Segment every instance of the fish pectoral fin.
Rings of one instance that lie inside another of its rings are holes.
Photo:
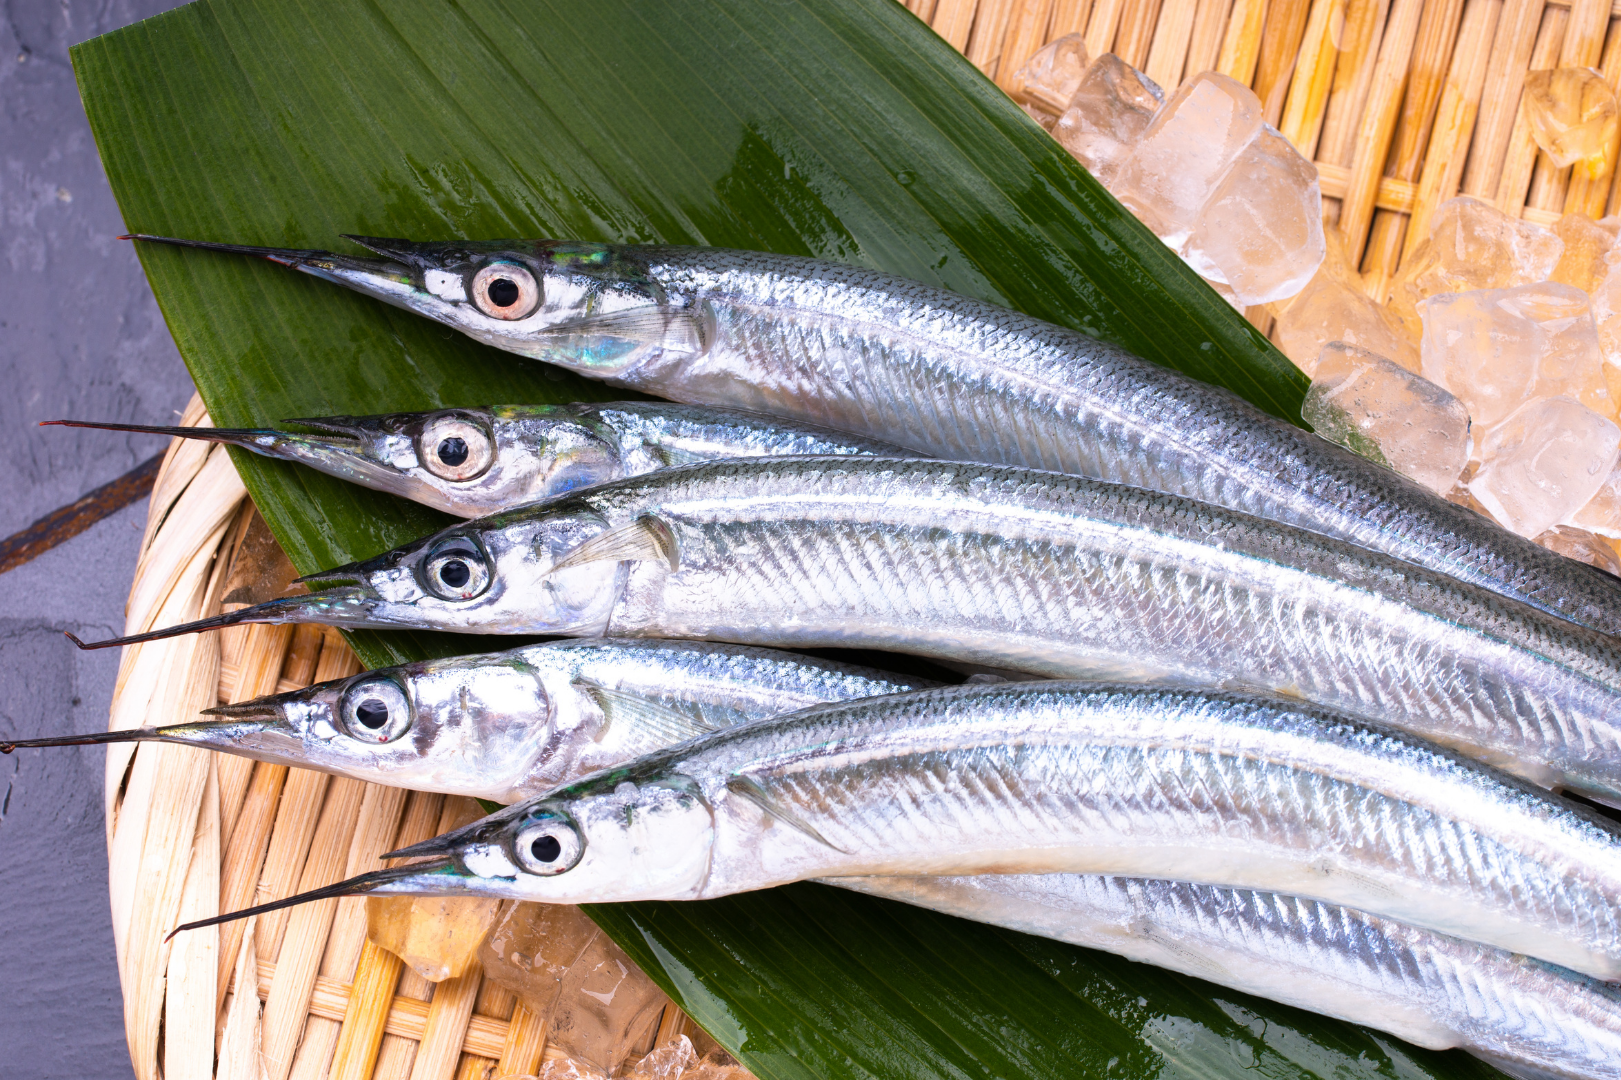
[[[701,314],[650,305],[601,315],[591,316],[556,327],[551,333],[572,337],[587,336],[607,337],[639,347],[654,347],[669,352],[700,354],[707,349],[710,335]]]
[[[773,800],[759,783],[745,774],[738,773],[726,781],[726,790],[743,798],[757,806],[769,817],[779,821],[829,848],[842,854],[849,853],[826,839],[819,831],[792,811]]]
[[[664,562],[672,572],[679,570],[679,553],[674,533],[665,522],[653,515],[645,515],[632,522],[606,531],[586,541],[568,553],[551,568],[553,572],[596,561],[641,561]]]
[[[641,696],[579,678],[572,684],[595,700],[605,719],[592,739],[600,743],[610,729],[617,725],[634,727],[645,734],[652,748],[663,748],[715,730],[713,725]]]

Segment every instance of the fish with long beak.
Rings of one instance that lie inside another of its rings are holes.
[[[172,726],[0,742],[0,754],[20,748],[146,741],[181,743],[388,785],[510,802],[534,796],[596,771],[714,730],[823,703],[925,688],[936,684],[827,660],[750,647],[700,642],[608,639],[552,642],[503,652],[433,660],[380,669],[280,694],[205,711],[213,719]]]
[[[1321,535],[1171,496],[1057,474],[933,460],[821,457],[717,462],[666,469],[450,528],[380,557],[305,579],[325,590],[100,645],[112,645],[244,622],[324,622],[342,626],[427,628],[466,632],[703,639],[773,647],[871,648],[1048,676],[1164,680],[1276,690],[1393,724],[1551,787],[1569,787],[1603,801],[1621,802],[1621,643],[1478,588]]]
[[[1621,833],[1607,820],[1491,769],[1394,730],[1284,698],[1211,690],[1041,681],[928,690],[824,706],[722,730],[594,775],[393,855],[432,860],[354,879],[325,893],[464,894],[553,903],[704,899],[804,880],[861,876],[1081,873],[1142,877],[1301,896],[1541,959],[1605,980],[1621,977]]]
[[[268,458],[296,462],[362,486],[394,494],[460,517],[475,518],[594,485],[679,464],[727,458],[797,455],[842,455],[911,456],[900,448],[806,424],[737,410],[706,408],[658,402],[619,402],[447,409],[427,412],[289,420],[284,423],[315,429],[311,434],[276,430],[154,426],[76,421],[45,421],[42,425],[142,432],[225,443]]]
[[[1169,492],[1324,533],[1476,584],[1605,632],[1621,634],[1621,581],[1534,544],[1364,458],[1255,408],[1229,393],[1170,371],[1078,332],[913,281],[815,259],[719,249],[609,245],[569,241],[421,242],[350,236],[378,258],[138,236],[133,239],[258,256],[342,285],[446,324],[482,342],[611,383],[689,404],[739,408],[808,422],[935,457],[1048,469]]]

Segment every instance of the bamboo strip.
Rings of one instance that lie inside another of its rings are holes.
[[[257,903],[267,903],[293,894],[312,841],[331,776],[310,770],[294,768],[289,770],[284,784],[255,898]],[[261,957],[273,960],[277,958],[288,915],[286,908],[256,917],[256,933]]]
[[[287,1080],[304,1026],[308,1001],[337,908],[337,898],[328,898],[298,905],[288,913],[285,941],[276,958],[277,977],[267,998],[263,1018],[263,1058],[269,1080]],[[307,891],[343,879],[349,850],[352,846],[365,784],[350,777],[335,777],[328,782],[325,799],[297,885],[297,891]]]
[[[1348,0],[1345,25],[1317,152],[1317,163],[1344,166],[1351,166],[1355,148],[1354,141],[1375,67],[1391,0]]]
[[[1419,242],[1428,236],[1430,220],[1437,206],[1458,194],[1466,159],[1465,150],[1473,134],[1480,98],[1485,82],[1489,51],[1487,45],[1492,40],[1502,8],[1502,0],[1468,0],[1449,72],[1425,158],[1425,164],[1414,195],[1413,208],[1401,257],[1405,261]]]
[[[1005,38],[1014,0],[979,0],[974,16],[974,22],[965,54],[971,62],[989,77],[995,78]]]
[[[1052,14],[1053,0],[1018,0],[1011,17],[1002,49],[1002,59],[998,66],[997,84],[1010,94],[1022,88],[1022,81],[1018,75],[1030,58],[1047,41],[1047,28]]]
[[[1123,11],[1113,51],[1129,64],[1140,69],[1146,66],[1149,50],[1155,34],[1155,29],[1161,8],[1161,0],[1134,0]]]
[[[1463,193],[1489,201],[1496,200],[1525,77],[1544,12],[1544,0],[1505,0],[1489,59],[1477,122],[1461,187]]]
[[[261,1004],[258,993],[240,992],[231,995],[226,1011],[226,1018],[221,1036],[217,1080],[261,1080],[259,1057]],[[257,972],[258,964],[250,921],[243,943],[233,982],[239,987],[248,986],[248,972]]]
[[[1280,131],[1308,161],[1315,155],[1338,59],[1338,51],[1333,44],[1334,30],[1343,28],[1345,16],[1345,0],[1314,0],[1302,42],[1301,50],[1279,125]]]
[[[1413,182],[1420,174],[1457,33],[1464,0],[1430,0],[1425,4],[1408,69],[1407,85],[1386,168],[1387,175]],[[1367,288],[1374,297],[1384,300],[1387,283],[1397,269],[1408,222],[1407,215],[1376,209],[1363,266]]]
[[[1286,96],[1296,67],[1311,7],[1311,0],[1271,0],[1264,22],[1265,32],[1261,42],[1253,88],[1260,99],[1267,122],[1277,125],[1281,120]]]
[[[354,990],[341,1017],[342,1027],[331,1071],[331,1080],[367,1080],[376,1068],[396,985],[399,981],[403,963],[398,957],[367,940],[363,944],[354,979]]]
[[[1250,85],[1254,78],[1266,10],[1266,0],[1234,0],[1215,69],[1245,85]]]
[[[454,1077],[473,1014],[473,1006],[483,975],[482,968],[475,965],[460,977],[449,979],[438,984],[429,1006],[424,1028],[411,1074],[411,1080],[450,1080]],[[499,1051],[481,1055],[499,1057]]]
[[[939,0],[930,25],[934,31],[960,53],[966,49],[972,28],[977,0]]]
[[[1181,83],[1200,0],[1163,0],[1146,63],[1145,73],[1157,83],[1168,90],[1173,90]]]
[[[1599,178],[1589,178],[1584,175],[1572,176],[1563,209],[1567,213],[1578,213],[1595,218],[1604,216],[1612,181],[1611,174],[1615,172],[1615,149],[1613,146],[1609,170]],[[1621,33],[1617,33],[1621,22],[1611,21],[1600,61],[1599,68],[1606,82],[1613,90],[1621,85]]]
[[[532,1012],[520,1001],[515,1006],[507,1030],[497,1065],[497,1076],[533,1074],[539,1070],[545,1046],[546,1028],[545,1020]]]
[[[1520,216],[1526,205],[1526,199],[1539,150],[1536,145],[1522,103],[1518,107],[1503,166],[1495,201],[1500,210],[1513,216]],[[1530,57],[1531,70],[1536,70],[1552,66],[1558,54],[1569,15],[1566,10],[1549,6],[1544,13],[1543,23]]]
[[[289,769],[284,765],[258,763],[254,768],[242,807],[226,845],[222,865],[220,911],[236,911],[251,905],[260,876],[281,795]],[[253,920],[236,920],[221,926],[219,962],[219,995],[222,1003],[228,973],[236,968],[238,950]]]
[[[1091,0],[1054,0],[1046,41],[1050,42],[1071,33],[1085,33],[1091,10]]]
[[[1178,83],[1205,71],[1217,69],[1228,20],[1233,0],[1198,0],[1185,66]]]
[[[1571,6],[1570,15],[1560,46],[1559,67],[1592,67],[1598,65],[1609,20],[1609,0],[1576,0]],[[1544,153],[1539,153],[1526,203],[1537,208],[1555,211],[1562,209],[1567,201],[1572,175],[1571,167],[1560,168]]]
[[[1339,219],[1339,225],[1352,266],[1360,266],[1373,214],[1375,197],[1400,107],[1408,62],[1414,46],[1418,22],[1422,11],[1422,0],[1394,0],[1380,47],[1366,109],[1359,128],[1358,143],[1353,156],[1351,178]]]
[[[1084,38],[1089,57],[1098,57],[1113,50],[1116,33],[1127,0],[1094,0]]]
[[[209,927],[180,935],[173,945],[166,973],[164,1013],[164,1055],[163,1076],[168,1080],[212,1080],[214,1069],[218,928]],[[220,854],[219,787],[215,766],[218,755],[210,755],[205,769],[205,783],[177,922],[190,922],[218,915]]]

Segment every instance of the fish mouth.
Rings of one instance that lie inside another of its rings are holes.
[[[259,258],[348,287],[396,305],[416,310],[435,298],[423,291],[424,273],[436,265],[424,249],[432,247],[407,240],[345,235],[348,239],[384,257],[368,258],[315,249],[287,249],[202,241],[135,233],[120,238],[145,242]]]
[[[231,612],[138,634],[94,642],[85,642],[69,631],[64,633],[81,651],[136,644],[247,623],[313,623],[360,628],[395,626],[369,617],[382,602],[371,589],[362,584],[313,594],[279,598]],[[300,581],[363,581],[364,577],[348,567],[307,577]]]
[[[379,894],[412,895],[455,895],[463,891],[457,886],[471,877],[450,858],[427,863],[418,863],[369,872],[332,884],[256,906],[181,925],[172,930],[165,941],[184,931],[204,928],[259,915],[323,899]]]
[[[158,741],[223,750],[229,750],[246,738],[272,733],[296,738],[296,733],[279,709],[251,702],[205,710],[203,715],[220,715],[223,719],[157,727],[146,727],[30,739],[0,740],[0,754],[8,754],[17,749]]]

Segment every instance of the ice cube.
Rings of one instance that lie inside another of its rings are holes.
[[[1180,249],[1199,222],[1199,215],[1232,164],[1262,130],[1262,107],[1253,91],[1225,75],[1208,71],[1186,82],[1161,107],[1117,175],[1114,191],[1118,198],[1170,247]]]
[[[1594,180],[1607,174],[1615,158],[1617,137],[1619,133],[1617,96],[1600,72],[1582,66],[1528,72],[1524,82],[1523,108],[1536,143],[1561,168],[1575,165],[1577,174]]]
[[[1094,60],[1056,124],[1051,127],[1052,135],[1106,187],[1111,187],[1122,164],[1143,135],[1164,99],[1163,91],[1152,80],[1110,52]]]
[[[1534,538],[1536,543],[1565,556],[1598,568],[1614,575],[1621,576],[1621,561],[1614,547],[1602,537],[1575,527],[1561,524]]]
[[[373,897],[367,897],[367,935],[374,944],[395,954],[425,979],[437,983],[465,974],[496,919],[501,901],[466,897]]]
[[[1592,498],[1562,523],[1584,531],[1612,538],[1621,538],[1621,467],[1617,467],[1604,481]]]
[[[1054,115],[1062,114],[1088,71],[1089,59],[1083,34],[1071,33],[1058,38],[1039,49],[1015,75],[1016,86],[1013,96],[1043,112]]]
[[[1549,279],[1591,293],[1608,271],[1607,255],[1615,245],[1617,230],[1614,226],[1600,223],[1580,213],[1567,213],[1556,222],[1552,229],[1565,245],[1561,256]]]
[[[1383,305],[1377,304],[1361,289],[1361,279],[1349,265],[1339,233],[1333,228],[1325,230],[1325,258],[1307,286],[1290,302],[1274,306],[1277,321],[1273,337],[1282,351],[1306,374],[1312,377],[1324,345],[1336,341],[1355,345],[1385,357],[1416,373],[1422,368],[1417,342]]]
[[[1316,167],[1302,157],[1283,136],[1267,124],[1238,156],[1203,207],[1200,219],[1183,247],[1184,258],[1203,277],[1228,283],[1245,306],[1268,303],[1296,295],[1309,282],[1324,259],[1325,249],[1320,186]]]
[[[1402,265],[1389,299],[1391,311],[1415,339],[1420,333],[1417,304],[1425,298],[1444,293],[1503,288],[1548,280],[1562,255],[1563,243],[1555,233],[1531,222],[1510,217],[1490,205],[1465,195],[1444,202],[1433,216],[1430,237],[1420,243]]]
[[[1487,431],[1481,442],[1482,464],[1468,488],[1500,524],[1525,537],[1535,538],[1569,517],[1593,497],[1614,469],[1621,444],[1621,430],[1611,419],[1601,416],[1571,398],[1555,397],[1528,401]]]
[[[1460,401],[1441,387],[1372,352],[1337,341],[1324,348],[1302,409],[1302,417],[1319,435],[1389,467],[1441,495],[1452,489],[1469,458],[1470,416]]]
[[[609,1075],[636,1050],[645,1050],[668,998],[578,907],[517,902],[503,911],[480,953],[488,978],[516,992],[532,1012],[548,1021],[547,1042],[561,1050],[582,1074]]]
[[[1604,377],[1602,357],[1585,292],[1563,285],[1547,282],[1513,288],[1441,294],[1423,301],[1420,306],[1423,323],[1422,370],[1425,377],[1455,394],[1463,401],[1478,428],[1491,427],[1531,398],[1567,395],[1608,418],[1615,416],[1615,404]]]

